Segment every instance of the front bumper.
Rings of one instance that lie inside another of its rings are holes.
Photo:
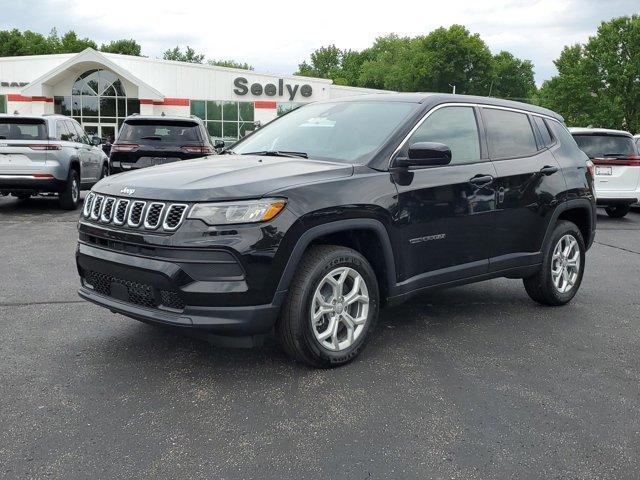
[[[119,253],[80,242],[76,254],[76,259],[82,285],[78,292],[81,297],[116,312],[144,322],[202,329],[217,335],[235,337],[248,337],[266,334],[272,330],[279,312],[279,306],[283,295],[276,295],[272,303],[264,305],[243,305],[227,306],[222,304],[225,297],[246,290],[246,285],[231,255],[225,252],[210,250],[198,256],[192,253],[189,258],[147,258],[143,256]]]

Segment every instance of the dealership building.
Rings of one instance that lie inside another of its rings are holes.
[[[331,80],[305,77],[262,74],[252,71],[98,52],[90,48],[76,54],[45,55],[0,58],[0,113],[38,115],[58,113],[76,118],[88,133],[100,135],[104,138],[114,135],[126,116],[134,114],[151,115],[196,115],[204,120],[212,137],[229,141],[240,138],[253,129],[304,103],[380,91],[334,85]]]

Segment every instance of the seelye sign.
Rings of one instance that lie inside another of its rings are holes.
[[[273,83],[268,83],[264,85],[256,82],[249,85],[248,79],[244,77],[237,77],[234,81],[234,93],[238,95],[245,95],[250,92],[252,95],[257,96],[265,95],[271,97],[288,95],[289,101],[293,101],[298,93],[304,97],[310,97],[313,93],[312,87],[308,84],[299,85],[297,84],[285,84],[283,79],[278,80],[277,85]]]

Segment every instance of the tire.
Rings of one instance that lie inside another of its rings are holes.
[[[23,201],[30,199],[33,196],[30,194],[13,194],[18,200]]]
[[[70,169],[65,187],[59,194],[59,203],[62,208],[68,210],[74,210],[80,205],[80,183],[78,174],[76,170]]]
[[[361,351],[370,337],[377,321],[379,308],[379,291],[375,273],[365,258],[354,250],[339,246],[324,245],[313,247],[305,253],[295,274],[280,317],[276,325],[276,336],[283,349],[293,358],[310,366],[318,368],[331,368],[343,365],[354,359]],[[339,287],[334,290],[328,277],[334,272],[338,272],[332,278],[337,281],[343,278],[342,294],[354,293],[356,281],[359,277],[358,299],[348,305],[347,295],[339,295],[337,302],[333,302]],[[317,320],[313,322],[312,307],[317,313],[326,310]],[[330,338],[323,340],[318,337],[331,332]],[[355,317],[358,324],[350,322]],[[320,287],[319,297],[315,295]]]
[[[526,291],[533,300],[543,305],[558,306],[568,303],[576,294],[580,286],[584,274],[586,249],[583,237],[578,227],[570,221],[559,221],[544,248],[542,265],[538,273],[523,280]],[[562,254],[559,258],[554,259],[559,243],[564,242],[560,248],[567,245],[568,239],[576,242],[574,248],[569,251],[568,259],[563,260]],[[551,270],[563,272],[565,270],[566,265],[567,277],[562,274],[554,275]],[[577,269],[570,267],[575,258],[579,259]],[[554,281],[554,277],[559,278],[560,286]],[[567,288],[563,292],[563,287]],[[567,279],[571,281],[566,283]]]
[[[608,216],[612,218],[622,218],[627,215],[632,207],[629,205],[615,205],[617,206],[606,207],[605,210]]]
[[[99,176],[99,180],[100,180],[108,176],[109,174],[109,172],[107,164],[103,164],[100,177]]]

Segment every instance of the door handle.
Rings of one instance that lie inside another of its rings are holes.
[[[558,167],[549,165],[546,165],[540,169],[540,173],[542,173],[544,175],[551,175],[555,173],[559,170]]]
[[[470,179],[469,182],[474,185],[478,186],[482,186],[490,183],[494,180],[494,176],[488,175],[478,174]]]

